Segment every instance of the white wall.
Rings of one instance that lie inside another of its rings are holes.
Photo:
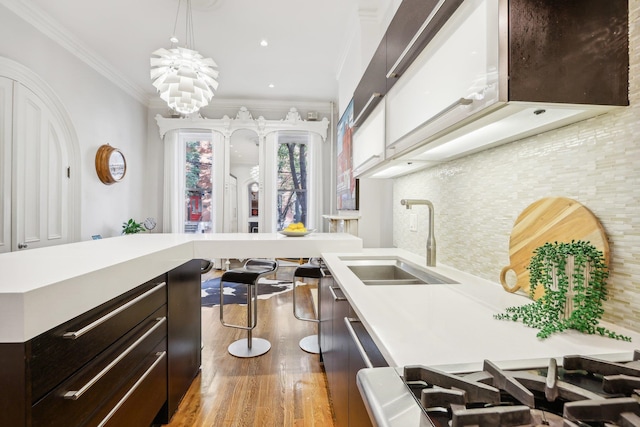
[[[363,247],[368,248],[387,248],[393,246],[393,208],[391,204],[391,198],[393,194],[393,180],[387,179],[359,179],[359,212],[361,217],[358,224],[359,234],[363,241]]]
[[[515,220],[525,207],[543,197],[560,196],[574,199],[587,207],[601,222],[609,239],[611,256],[608,300],[604,304],[606,320],[640,332],[640,166],[640,79],[640,10],[636,4],[630,15],[630,107],[580,123],[489,150],[395,180],[393,201],[394,215],[394,238],[397,246],[419,254],[425,254],[426,230],[426,209],[405,210],[400,204],[401,198],[428,198],[435,206],[435,229],[438,251],[438,263],[446,264],[498,283],[500,270],[509,264],[509,238]],[[419,215],[417,232],[408,231],[408,212]]]
[[[90,239],[91,235],[100,234],[106,237],[120,234],[122,222],[132,217],[138,220],[144,220],[145,211],[143,203],[145,164],[145,153],[147,137],[147,108],[32,26],[4,7],[0,5],[0,55],[20,63],[39,75],[58,96],[70,116],[79,140],[81,171],[71,171],[81,174],[81,240]],[[109,186],[102,184],[95,173],[95,153],[99,146],[107,143],[122,150],[127,160],[127,173],[122,182]]]

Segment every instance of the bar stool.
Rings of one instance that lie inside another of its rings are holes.
[[[298,315],[296,307],[297,299],[297,295],[296,288],[297,290],[296,278],[311,278],[320,280],[322,276],[321,267],[315,260],[310,259],[308,263],[299,266],[296,269],[293,276],[293,314],[297,319],[310,322],[319,323],[319,319],[306,318]],[[301,349],[309,353],[315,354],[319,354],[320,351],[319,346],[319,336],[316,334],[305,337],[298,342]]]
[[[247,340],[242,339],[234,342],[228,346],[229,353],[237,357],[246,358],[259,356],[270,350],[271,346],[270,341],[260,338],[252,338],[252,330],[257,326],[257,298],[258,294],[257,290],[258,280],[264,276],[273,273],[277,269],[278,265],[277,261],[267,260],[249,259],[242,268],[234,269],[226,271],[222,276],[220,282],[220,320],[223,326],[246,330],[247,332]],[[224,315],[223,291],[225,282],[230,283],[237,283],[247,285],[247,326],[230,324],[225,322]]]

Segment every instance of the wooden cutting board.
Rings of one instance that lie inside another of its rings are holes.
[[[510,265],[503,268],[500,275],[500,280],[504,289],[511,293],[521,290],[528,294],[530,289],[528,265],[535,249],[548,242],[564,242],[569,243],[573,240],[579,240],[588,241],[603,253],[607,266],[609,262],[609,245],[603,227],[596,217],[585,207],[577,201],[568,198],[558,197],[547,197],[539,200],[531,204],[520,214],[515,222],[510,238],[509,247]],[[510,286],[506,280],[506,275],[512,269],[517,278],[516,285]],[[535,299],[539,298],[545,291],[540,286],[536,291]]]

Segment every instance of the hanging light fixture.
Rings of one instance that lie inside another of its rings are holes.
[[[152,53],[150,76],[153,84],[162,99],[167,102],[168,106],[179,113],[187,115],[197,112],[201,108],[207,105],[213,96],[213,92],[218,86],[217,78],[219,73],[216,69],[218,65],[210,58],[205,58],[194,49],[194,41],[193,24],[191,8],[191,0],[186,0],[186,27],[185,31],[186,41],[185,47],[178,46],[179,41],[175,36],[182,0],[179,0],[178,10],[176,16],[173,35],[170,39],[171,45],[170,49],[161,48]]]

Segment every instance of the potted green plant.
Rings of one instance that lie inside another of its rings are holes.
[[[536,249],[528,267],[530,271],[530,294],[532,298],[537,287],[544,286],[544,295],[533,303],[522,306],[508,307],[505,312],[494,316],[496,319],[503,320],[522,321],[525,325],[539,329],[537,336],[543,339],[557,332],[573,329],[590,334],[598,334],[619,340],[632,341],[629,337],[618,334],[598,325],[603,313],[602,302],[607,298],[606,282],[608,271],[602,252],[588,242],[580,241],[573,241],[569,243],[547,243]]]
[[[122,234],[134,234],[145,231],[143,224],[135,221],[136,220],[130,219],[126,222],[123,222],[122,229]]]

